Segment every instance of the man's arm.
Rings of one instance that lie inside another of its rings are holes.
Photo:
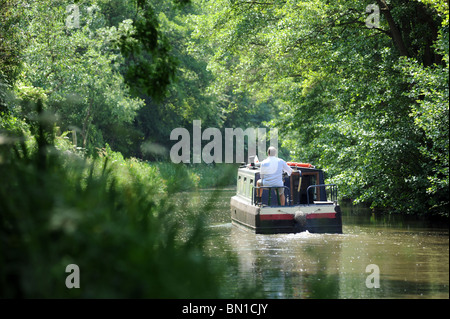
[[[286,173],[287,171],[288,176],[290,176],[292,172],[292,170],[283,159],[283,169]]]

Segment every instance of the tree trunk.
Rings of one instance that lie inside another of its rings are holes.
[[[83,142],[82,146],[84,149],[86,148],[88,135],[89,129],[91,122],[91,116],[92,104],[92,100],[90,100],[89,103],[86,116],[83,122],[83,130],[82,128]]]
[[[400,31],[391,14],[390,9],[385,0],[376,0],[379,7],[380,7],[380,11],[382,11],[389,25],[389,26],[395,46],[396,46],[402,56],[409,56],[408,51],[406,47]]]

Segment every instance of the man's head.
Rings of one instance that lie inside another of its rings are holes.
[[[277,151],[275,147],[271,146],[268,148],[267,155],[270,156],[275,156],[277,155]]]

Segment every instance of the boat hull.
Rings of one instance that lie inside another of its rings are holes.
[[[258,234],[295,233],[306,231],[313,233],[342,233],[342,219],[339,205],[332,202],[324,202],[307,205],[283,206],[262,206],[253,205],[247,199],[236,195],[232,197],[230,203],[232,224],[241,228],[252,231]]]

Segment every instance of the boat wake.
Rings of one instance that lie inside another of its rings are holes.
[[[306,238],[312,238],[321,236],[322,234],[311,233],[308,230],[298,233],[285,234],[284,236],[289,239]]]

